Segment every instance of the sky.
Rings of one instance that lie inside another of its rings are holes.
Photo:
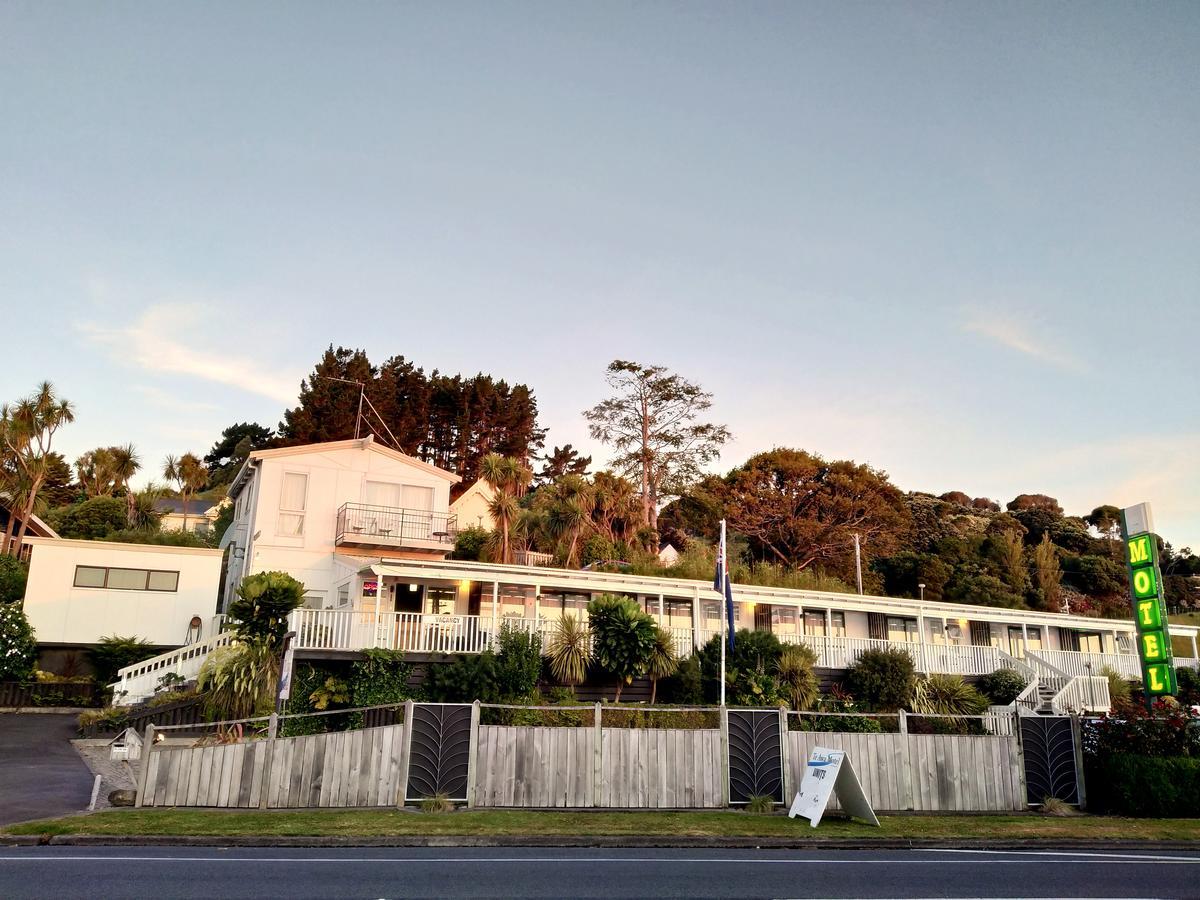
[[[0,4],[0,325],[5,347],[0,399],[17,399],[48,377],[79,414],[55,443],[69,460],[93,446],[133,441],[154,475],[166,453],[205,452],[232,421],[276,422],[327,345],[363,347],[375,362],[398,353],[431,370],[491,373],[535,388],[549,445],[571,443],[605,459],[580,413],[605,396],[604,367],[615,357],[668,366],[714,393],[711,416],[735,433],[716,468],[727,470],[758,451],[785,445],[883,468],[901,488],[1007,499],[1024,492],[1050,493],[1073,515],[1103,504],[1153,503],[1159,532],[1177,546],[1200,547],[1200,165],[1200,4],[1176,3],[309,3],[6,3]]]

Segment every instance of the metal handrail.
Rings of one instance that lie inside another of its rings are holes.
[[[335,543],[342,543],[351,536],[382,538],[389,540],[416,540],[449,544],[453,544],[457,534],[457,515],[452,513],[418,509],[393,507],[347,502],[338,508],[335,532]]]

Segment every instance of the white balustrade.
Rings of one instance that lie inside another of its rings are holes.
[[[1102,669],[1107,666],[1128,679],[1141,681],[1139,658],[1133,654],[1099,653],[1041,649],[1036,652],[1043,660],[1069,676],[1090,676],[1099,675]]]
[[[112,685],[114,705],[123,706],[133,705],[153,695],[159,688],[164,677],[170,675],[178,676],[186,681],[195,678],[209,654],[215,650],[231,643],[235,635],[229,632],[224,632],[202,641],[172,650],[119,670],[117,681]]]
[[[1056,714],[1064,715],[1072,713],[1101,712],[1109,712],[1111,704],[1108,678],[1104,676],[1075,676],[1051,699],[1051,706]]]

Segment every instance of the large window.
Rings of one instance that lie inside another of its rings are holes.
[[[896,642],[904,642],[919,643],[920,639],[917,627],[917,620],[909,618],[888,616],[887,621],[888,640]]]
[[[285,536],[302,536],[304,532],[307,486],[308,477],[306,473],[285,472],[283,478],[279,507],[278,526],[279,534]]]
[[[177,592],[179,571],[86,566],[76,566],[74,582],[75,587],[104,589],[167,592]]]

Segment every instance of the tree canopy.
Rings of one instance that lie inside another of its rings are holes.
[[[526,467],[543,445],[545,431],[537,426],[537,401],[527,385],[509,383],[481,373],[471,376],[441,374],[437,369],[427,374],[402,356],[392,357],[376,368],[363,351],[330,347],[301,386],[298,406],[286,412],[279,429],[279,444],[286,446],[353,438],[359,409],[360,384],[365,385],[361,434],[373,433],[381,442],[459,475],[467,486],[479,478],[481,461],[490,453],[516,458]]]
[[[732,437],[724,425],[699,421],[700,415],[711,408],[713,396],[698,385],[662,367],[615,359],[608,367],[607,383],[617,393],[585,412],[591,436],[613,447],[616,454],[611,463],[612,467],[637,482],[642,503],[642,523],[656,529],[660,501],[680,493],[701,476],[703,467],[717,459],[721,446]]]

